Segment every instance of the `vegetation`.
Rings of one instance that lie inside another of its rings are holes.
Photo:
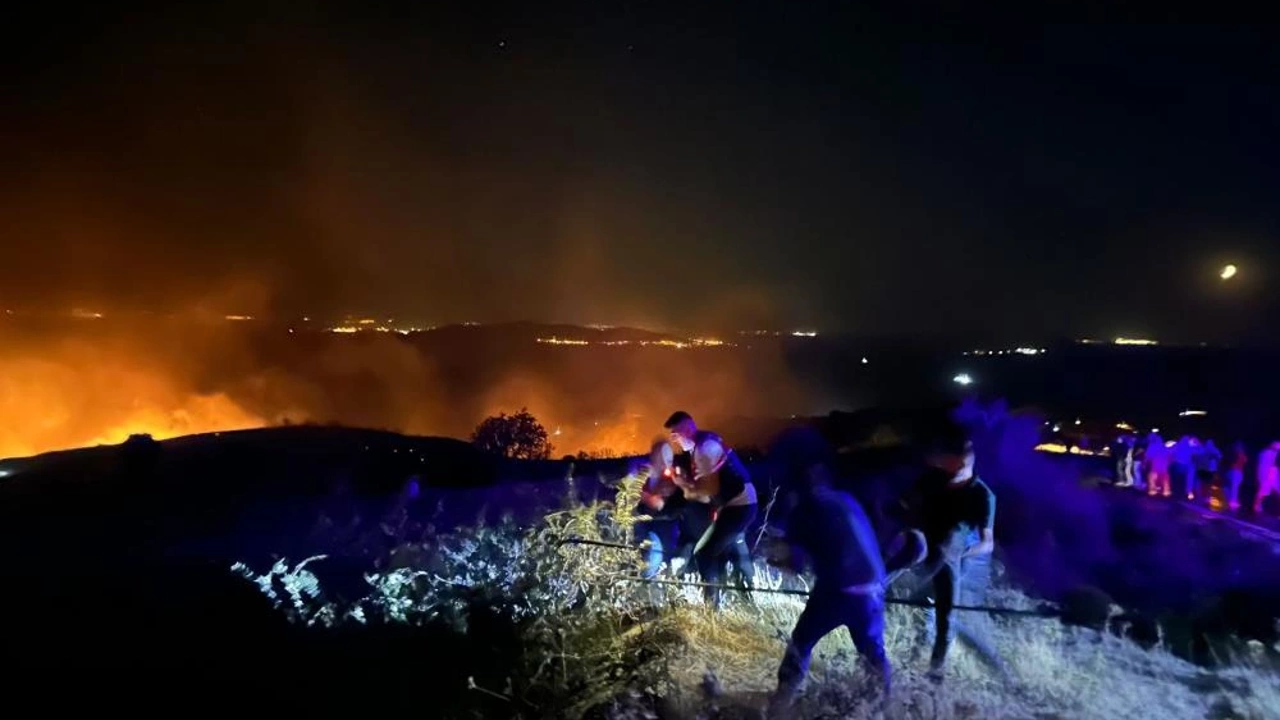
[[[293,564],[283,559],[264,573],[239,564],[234,570],[251,580],[298,625],[325,632],[354,627],[450,627],[473,647],[491,650],[491,661],[470,663],[456,676],[458,702],[448,706],[441,698],[431,714],[441,717],[687,718],[759,717],[787,637],[802,607],[801,598],[759,592],[752,604],[738,599],[717,615],[702,606],[701,593],[694,587],[635,583],[640,554],[612,547],[562,543],[567,537],[630,544],[641,476],[624,478],[613,503],[572,504],[529,529],[506,523],[471,528],[435,539],[433,552],[392,551],[415,561],[379,563],[385,569],[365,576],[369,592],[359,599],[329,591],[314,559]],[[959,645],[947,679],[941,686],[925,679],[921,611],[893,606],[888,615],[886,640],[898,679],[888,718],[1269,718],[1280,714],[1280,693],[1272,674],[1261,669],[1263,650],[1258,646],[1229,666],[1209,671],[1178,659],[1158,645],[1148,650],[1106,633],[1041,619],[982,619],[1014,668],[1015,683],[1002,686]],[[800,717],[872,717],[847,635],[837,632],[820,644]],[[1033,601],[1000,581],[992,601],[1014,607],[1032,607]],[[759,572],[767,587],[779,588],[790,580],[763,566]]]
[[[550,458],[553,451],[547,430],[525,407],[518,412],[511,415],[504,413],[486,418],[473,432],[472,443],[482,451],[512,459],[535,460],[544,460]]]

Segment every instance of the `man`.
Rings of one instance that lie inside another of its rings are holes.
[[[1239,492],[1248,462],[1248,457],[1246,449],[1242,441],[1237,440],[1232,446],[1230,452],[1224,486],[1224,491],[1229,509],[1234,512],[1240,510]]]
[[[833,489],[828,462],[829,449],[813,431],[795,430],[783,435],[774,451],[788,489],[785,505],[792,506],[782,531],[771,536],[784,541],[773,549],[772,562],[796,573],[811,567],[816,581],[792,634],[777,674],[778,685],[770,704],[771,717],[789,709],[803,686],[814,647],[825,635],[842,626],[847,627],[856,650],[884,693],[881,700],[887,699],[892,677],[883,642],[885,569],[874,529],[860,504],[846,493]]]
[[[1157,496],[1170,497],[1172,493],[1170,482],[1170,452],[1160,434],[1154,430],[1147,437],[1144,456],[1146,471],[1148,496],[1153,497]]]
[[[960,428],[951,428],[936,442],[927,456],[928,467],[905,502],[908,525],[923,534],[927,549],[925,560],[918,567],[921,586],[932,585],[934,606],[932,610],[934,639],[930,665],[933,678],[939,680],[952,641],[957,634],[987,663],[1003,675],[1005,666],[982,635],[955,622],[953,607],[958,604],[974,606],[983,604],[990,579],[990,556],[994,549],[995,495],[986,484],[975,476],[973,446]],[[889,567],[896,578],[902,568]]]
[[[1194,458],[1199,446],[1198,438],[1188,435],[1183,435],[1174,445],[1171,456],[1170,471],[1171,484],[1180,497],[1184,496],[1189,500],[1194,500]]]
[[[678,574],[690,567],[694,548],[711,523],[711,513],[708,505],[689,501],[675,479],[683,477],[692,477],[692,458],[688,452],[675,453],[667,439],[654,442],[650,456],[650,474],[641,493],[641,501],[635,512],[652,518],[635,526],[635,537],[648,541],[646,578],[656,577],[665,561],[673,574]]]
[[[704,582],[717,585],[722,583],[726,561],[733,561],[746,588],[750,588],[754,579],[754,566],[744,534],[757,515],[757,493],[744,464],[717,434],[698,429],[692,417],[687,412],[677,411],[664,423],[673,445],[692,455],[693,478],[673,477],[689,500],[709,505],[714,509],[714,519],[694,549],[694,561]],[[719,608],[723,596],[716,588],[707,588],[704,596],[713,607]]]
[[[1214,440],[1210,439],[1202,443],[1193,457],[1193,464],[1195,473],[1193,486],[1188,498],[1202,497],[1207,502],[1212,495],[1212,488],[1217,477],[1222,455]]]
[[[1134,470],[1133,466],[1134,458],[1134,439],[1132,435],[1122,433],[1112,445],[1113,457],[1115,461],[1115,487],[1132,487],[1134,483]]]
[[[635,538],[649,544],[645,551],[646,565],[643,577],[651,579],[657,576],[665,561],[674,564],[674,553],[679,543],[680,515],[687,502],[673,479],[675,471],[673,452],[667,440],[659,440],[653,444],[650,456],[650,473],[641,492],[640,502],[634,513],[640,516],[648,516],[648,520],[637,522],[634,528]]]
[[[1260,515],[1264,509],[1264,502],[1268,496],[1274,493],[1280,493],[1280,470],[1277,466],[1277,459],[1280,454],[1280,441],[1276,441],[1264,447],[1259,454],[1257,472],[1257,489],[1253,505],[1253,512]]]

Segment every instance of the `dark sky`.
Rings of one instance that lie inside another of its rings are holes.
[[[435,321],[533,319],[682,326],[806,326],[863,333],[980,333],[1011,341],[1057,335],[1149,334],[1174,339],[1218,338],[1280,322],[1275,292],[1280,200],[1280,105],[1271,29],[1042,27],[968,15],[926,26],[881,13],[797,11],[789,3],[669,4],[599,0],[553,11],[544,3],[382,3],[380,9],[312,3],[218,3],[218,9],[53,6],[7,24],[2,132],[0,302],[19,306],[205,307],[234,312],[389,312]],[[1242,268],[1232,285],[1214,279],[1225,261]]]

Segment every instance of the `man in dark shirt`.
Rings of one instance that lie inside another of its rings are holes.
[[[994,546],[995,495],[986,484],[975,476],[972,444],[957,430],[940,440],[929,455],[929,467],[904,502],[908,526],[923,534],[927,548],[926,558],[918,567],[919,587],[933,587],[933,645],[931,671],[936,679],[940,677],[951,642],[957,634],[982,660],[1002,674],[1006,670],[994,650],[981,634],[955,621],[953,607],[957,605],[982,605],[990,582],[990,559]],[[890,567],[891,577],[896,577],[903,568]]]
[[[789,709],[804,683],[813,649],[823,637],[841,626],[847,627],[853,643],[874,678],[878,679],[886,700],[892,678],[883,643],[885,570],[875,532],[864,510],[851,496],[832,487],[825,442],[807,431],[793,431],[781,439],[774,453],[787,480],[790,510],[787,514],[784,543],[774,546],[773,562],[796,572],[811,568],[816,584],[795,627],[778,672],[778,687],[771,701],[771,715]]]
[[[720,585],[726,564],[732,562],[738,573],[741,589],[749,592],[754,580],[754,566],[744,534],[757,516],[757,493],[746,467],[717,434],[699,429],[691,416],[687,412],[677,411],[663,425],[669,432],[671,443],[692,455],[693,478],[677,476],[673,479],[690,501],[704,503],[714,508],[712,523],[694,548],[694,560],[704,581],[711,585]],[[723,597],[719,588],[705,588],[705,598],[709,606],[719,609]]]

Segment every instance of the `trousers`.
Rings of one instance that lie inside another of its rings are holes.
[[[1229,508],[1235,510],[1240,507],[1239,496],[1240,487],[1242,483],[1244,474],[1243,469],[1232,468],[1227,470],[1225,477],[1224,492]]]
[[[850,593],[835,589],[814,588],[794,628],[777,674],[779,697],[789,700],[800,690],[808,673],[813,649],[823,637],[842,626],[848,629],[853,644],[871,675],[879,681],[887,695],[891,685],[891,671],[884,647],[884,600],[882,592]]]
[[[721,508],[715,520],[700,539],[694,551],[694,559],[704,582],[718,584],[722,582],[726,563],[732,563],[748,587],[752,585],[754,578],[754,563],[744,535],[756,516],[758,506],[751,504],[742,506],[729,506]]]
[[[643,575],[646,579],[651,579],[657,576],[661,569],[664,562],[668,562],[674,558],[678,550],[679,540],[679,527],[677,522],[669,520],[646,522],[645,532],[641,537],[650,543],[645,553],[646,566]]]
[[[932,579],[934,607],[925,611],[929,620],[926,632],[932,644],[931,668],[938,671],[943,667],[951,646],[957,637],[977,655],[980,660],[1002,674],[1007,671],[982,626],[989,621],[985,616],[977,617],[966,623],[961,623],[956,616],[959,611],[952,609],[957,605],[978,606],[985,602],[991,574],[990,554],[943,562]]]

